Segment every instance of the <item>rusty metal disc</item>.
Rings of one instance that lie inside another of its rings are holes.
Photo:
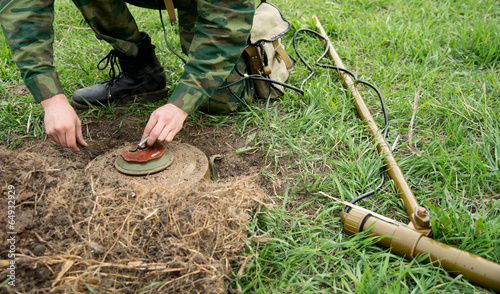
[[[135,175],[137,176],[154,174],[164,170],[173,163],[174,156],[167,149],[160,158],[152,160],[145,162],[131,162],[125,161],[122,156],[118,156],[115,162],[115,168],[120,172],[127,175]]]
[[[155,142],[152,147],[139,148],[136,143],[128,146],[123,149],[115,162],[115,168],[120,172],[127,175],[136,175],[136,176],[153,174],[162,171],[172,164],[174,158],[173,154],[169,151],[159,142]]]
[[[165,153],[166,149],[162,144],[157,141],[150,147],[147,146],[143,148],[138,147],[137,144],[131,144],[124,148],[120,154],[123,159],[128,162],[133,162],[144,163],[152,160],[159,159]]]

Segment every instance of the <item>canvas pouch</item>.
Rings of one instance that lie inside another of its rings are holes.
[[[248,44],[244,54],[248,67],[249,74],[257,74],[263,77],[281,82],[287,82],[296,61],[286,52],[285,47],[281,40],[283,36],[290,30],[291,26],[290,22],[286,19],[278,8],[270,2],[262,1],[256,10]],[[255,93],[260,99],[275,98],[283,95],[283,87],[279,85],[266,81],[258,80],[254,80],[255,88]]]

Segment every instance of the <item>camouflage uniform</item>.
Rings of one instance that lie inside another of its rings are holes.
[[[225,90],[218,89],[233,70],[235,64],[242,61],[241,56],[249,35],[255,9],[254,0],[176,0],[174,3],[178,11],[180,38],[182,51],[189,56],[184,71],[168,102],[173,104],[190,113],[201,106],[211,112],[227,112],[227,107],[223,104],[236,104],[240,103]],[[63,92],[56,70],[53,65],[53,47],[54,34],[52,26],[54,18],[54,0],[0,0],[0,24],[11,50],[12,57],[21,71],[21,76],[37,102]],[[136,23],[123,0],[73,0],[97,36],[105,40],[116,49],[130,56],[136,56],[138,49],[136,44],[140,39],[140,33]],[[151,8],[165,8],[161,0],[159,5],[155,0],[127,0],[130,4]],[[246,90],[240,85],[237,90],[241,91]]]

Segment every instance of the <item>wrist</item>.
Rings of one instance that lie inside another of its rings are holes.
[[[189,113],[180,107],[173,103],[167,103],[165,106],[174,110],[179,114],[183,116],[184,116],[184,118],[188,116],[189,114]]]
[[[58,94],[56,95],[51,97],[43,100],[40,103],[44,109],[45,111],[48,108],[58,105],[69,104],[69,103],[65,95],[63,94]]]

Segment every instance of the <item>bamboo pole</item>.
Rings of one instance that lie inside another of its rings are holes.
[[[343,72],[337,71],[343,81],[345,87],[354,99],[355,106],[360,116],[365,122],[376,143],[379,153],[383,154],[387,172],[396,185],[400,196],[404,202],[405,208],[410,218],[411,224],[416,229],[427,234],[431,233],[430,224],[430,219],[427,215],[427,211],[419,205],[401,170],[394,157],[389,145],[382,135],[365,103],[357,89],[356,85],[351,76]],[[334,62],[335,66],[339,68],[345,68],[343,63],[328,37],[318,18],[315,16],[316,25],[320,34],[324,37],[328,45],[328,53],[330,57]]]

